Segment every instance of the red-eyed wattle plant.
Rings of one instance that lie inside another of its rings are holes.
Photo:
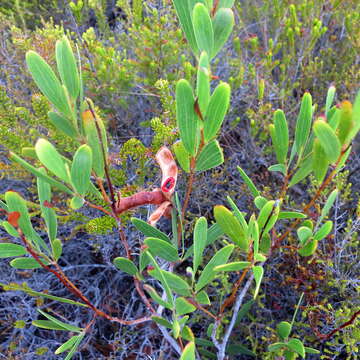
[[[252,195],[256,211],[251,214],[243,213],[231,197],[227,197],[228,207],[217,205],[213,210],[215,222],[211,225],[205,216],[196,219],[191,235],[186,215],[195,181],[199,173],[215,168],[224,162],[223,152],[218,139],[224,119],[229,107],[231,94],[230,86],[212,75],[211,64],[231,34],[234,23],[233,0],[173,0],[180,24],[197,63],[197,75],[193,82],[181,78],[176,85],[176,116],[179,138],[170,149],[164,146],[154,155],[162,176],[160,187],[125,197],[115,189],[110,175],[109,148],[105,127],[90,99],[84,97],[80,59],[76,59],[66,37],[56,43],[56,60],[58,76],[40,55],[32,51],[27,53],[26,62],[34,81],[53,106],[48,115],[55,127],[80,145],[73,155],[61,154],[52,143],[43,138],[38,139],[34,147],[25,149],[22,153],[34,161],[27,161],[12,152],[9,157],[36,177],[41,214],[47,234],[46,240],[35,230],[25,200],[15,191],[6,192],[4,202],[0,201],[3,228],[15,239],[13,243],[0,243],[0,258],[13,258],[9,264],[16,269],[34,269],[51,272],[76,300],[28,290],[32,295],[86,308],[96,316],[127,326],[154,322],[179,358],[185,360],[216,358],[220,360],[228,358],[231,335],[239,320],[239,312],[249,307],[253,300],[245,301],[249,294],[255,301],[261,289],[265,264],[294,232],[299,240],[294,246],[300,257],[313,257],[319,244],[331,234],[333,223],[326,218],[338,194],[338,189],[332,189],[316,220],[309,219],[310,211],[343,167],[351,151],[352,142],[360,129],[360,92],[353,105],[347,101],[333,107],[335,88],[330,86],[326,99],[325,113],[317,117],[310,93],[303,95],[293,137],[289,133],[288,122],[283,110],[277,110],[269,130],[277,161],[268,170],[281,173],[282,187],[273,189],[276,199],[262,194],[242,168],[238,167],[239,174]],[[54,208],[52,193],[55,189],[69,198],[69,206],[76,210],[86,206],[104,213],[115,220],[124,255],[113,260],[116,268],[132,276],[134,286],[147,311],[140,318],[128,320],[121,316],[113,316],[95,305],[63,271],[58,261],[62,254],[62,242],[58,235],[58,215]],[[283,320],[276,328],[278,341],[268,347],[268,356],[282,356],[288,360],[319,353],[292,334],[300,300],[291,323]],[[70,359],[81,347],[81,343],[94,324],[93,320],[81,329],[38,309],[47,320],[34,320],[33,325],[44,329],[69,331],[73,334],[54,353],[68,352],[65,359]],[[131,217],[132,224],[146,236],[140,240],[140,252],[136,254],[125,234],[120,214],[145,205],[156,205],[147,222]],[[289,189],[313,174],[318,184],[316,192],[306,205],[298,204],[298,210],[289,207]],[[214,295],[215,280],[224,274],[230,275],[232,282],[224,297]],[[208,338],[199,338],[193,328],[193,317],[209,323]],[[155,227],[162,216],[171,220],[172,230],[169,235]],[[177,190],[178,176],[183,174],[188,178],[184,195]],[[240,353],[255,356],[254,352],[242,346]],[[91,202],[90,197],[103,201],[106,206]],[[186,263],[186,276],[178,269]],[[326,339],[333,334],[320,334],[319,338]],[[183,171],[179,174],[177,162]]]

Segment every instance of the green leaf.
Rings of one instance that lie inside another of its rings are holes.
[[[244,252],[248,252],[248,240],[245,235],[245,231],[241,224],[231,211],[225,207],[221,205],[214,207],[214,216],[217,222],[227,236],[229,236],[232,241],[241,248]]]
[[[255,289],[253,298],[255,299],[257,297],[260,287],[264,272],[264,270],[262,266],[255,266],[252,268],[252,272],[253,271],[256,284],[256,288]]]
[[[327,216],[335,201],[339,192],[337,188],[330,193],[330,194],[321,212],[320,218],[318,220],[319,223],[321,223],[323,219]]]
[[[154,227],[150,225],[146,222],[140,219],[133,217],[130,220],[135,227],[145,235],[148,237],[153,237],[166,241],[170,243],[171,242],[169,238],[166,234]]]
[[[219,4],[218,6],[219,10],[221,8],[231,8],[233,5],[235,1],[236,0],[219,0]]]
[[[34,258],[26,257],[22,257],[20,258],[16,258],[10,261],[10,266],[17,269],[32,269],[41,268],[41,266]],[[42,259],[42,262],[46,264],[48,263]]]
[[[199,134],[199,120],[198,120],[194,110],[194,100],[193,91],[188,81],[184,79],[178,81],[176,88],[176,111],[177,123],[180,133],[181,140],[183,145],[188,153],[195,155],[198,142]]]
[[[23,246],[11,243],[0,243],[0,258],[3,258],[12,257],[25,255],[27,252],[25,248]]]
[[[26,54],[26,62],[30,72],[35,82],[41,91],[58,110],[67,116],[71,116],[72,112],[65,93],[63,88],[59,80],[51,68],[44,60],[40,55],[33,51],[28,51]]]
[[[0,221],[1,226],[5,227],[4,228],[10,236],[17,238],[19,237],[19,233],[17,231],[8,221],[2,221],[1,223]]]
[[[42,240],[34,230],[31,223],[30,218],[27,207],[26,202],[19,194],[13,191],[7,191],[5,194],[5,200],[8,206],[9,212],[16,212],[20,214],[20,216],[18,220],[18,224],[20,228],[28,240],[33,241],[39,250],[39,244],[44,245]],[[45,247],[46,249],[46,244]]]
[[[248,225],[245,219],[244,215],[239,209],[233,200],[228,196],[227,195],[227,200],[230,205],[232,209],[233,213],[237,219],[240,223],[243,228],[245,233],[247,232],[248,226]]]
[[[161,274],[160,276],[159,271],[154,270],[150,270],[149,273],[152,276],[156,279],[160,281],[161,275],[164,277],[169,287],[177,294],[183,296],[191,296],[191,293],[189,284],[179,276],[177,275],[164,270],[161,270]]]
[[[287,211],[281,211],[279,214],[278,220],[279,219],[303,219],[307,218],[307,215],[299,212]]]
[[[35,149],[37,156],[43,165],[47,168],[54,174],[61,179],[66,182],[70,182],[69,175],[66,168],[62,157],[51,143],[44,139],[40,139],[36,142]]]
[[[194,254],[193,267],[193,271],[195,274],[199,266],[202,262],[202,255],[207,243],[207,221],[205,217],[200,217],[196,222],[194,230]]]
[[[223,152],[217,140],[213,140],[206,145],[201,152],[196,162],[196,171],[200,172],[208,170],[220,165],[224,162],[224,159]]]
[[[68,331],[64,327],[57,324],[52,321],[48,320],[34,320],[33,322],[32,320],[32,325],[36,326],[37,327],[49,330],[55,330]]]
[[[337,136],[342,146],[346,146],[350,143],[352,139],[351,137],[352,129],[354,125],[353,120],[353,115],[352,104],[348,101],[343,101],[341,105],[339,117],[339,122],[337,130]]]
[[[0,284],[4,289],[6,291],[22,291],[31,296],[36,297],[41,297],[68,304],[80,306],[87,307],[87,305],[76,301],[65,298],[60,297],[51,295],[46,293],[34,291],[29,286],[21,284],[14,283],[8,284],[4,284],[0,283]]]
[[[130,275],[134,276],[137,274],[138,270],[134,263],[130,260],[126,258],[122,257],[117,257],[113,260],[113,264],[120,270]]]
[[[96,120],[95,120],[91,110],[87,110],[82,113],[83,127],[85,132],[87,144],[91,147],[92,151],[93,159],[93,169],[98,177],[103,178],[105,173],[104,166],[105,168],[103,149],[100,142],[99,135],[97,130],[96,123],[98,124],[101,136],[101,140],[103,144],[105,152],[105,159],[109,155],[107,154],[108,150],[106,132],[104,125],[101,119],[96,115]]]
[[[70,203],[70,207],[75,210],[76,210],[82,207],[84,203],[85,202],[83,198],[76,196],[75,196],[71,199]]]
[[[269,200],[262,196],[258,196],[254,199],[254,203],[257,208],[257,209],[261,210],[268,201]]]
[[[30,164],[28,163],[24,160],[19,157],[15,154],[11,152],[10,153],[10,159],[18,163],[23,167],[34,175],[41,178],[51,185],[64,192],[68,194],[73,195],[73,191],[68,188],[63,184],[56,180],[55,180],[48,176],[43,174],[38,170]]]
[[[352,120],[353,118],[353,127],[347,138],[350,139],[354,139],[355,137],[358,133],[360,129],[360,91],[358,91],[355,101],[353,105]]]
[[[51,244],[52,246],[52,250],[54,259],[57,261],[60,257],[62,253],[62,243],[60,239],[54,239]]]
[[[180,359],[181,360],[195,360],[195,343],[193,342],[189,342],[185,347],[182,352]]]
[[[54,210],[48,206],[51,204],[51,188],[50,184],[43,179],[44,178],[37,177],[37,187],[40,204],[42,218],[45,220],[48,236],[51,243],[55,240],[57,233],[57,218]],[[39,168],[38,171],[42,173],[46,176],[46,170],[43,168]],[[45,205],[47,201],[48,205],[46,207]]]
[[[151,316],[152,320],[158,324],[167,328],[172,329],[172,324],[164,318],[159,316]]]
[[[236,261],[238,262],[233,262],[222,265],[216,266],[214,269],[214,271],[218,272],[223,271],[240,271],[250,266],[251,264],[250,262],[246,261]]]
[[[329,163],[328,159],[325,153],[323,148],[320,143],[319,139],[315,139],[313,145],[313,169],[314,175],[317,181],[320,183],[323,181],[326,175],[328,169]]]
[[[73,185],[75,189],[79,195],[84,196],[88,190],[90,183],[90,179],[92,167],[92,150],[88,145],[84,144],[85,145],[80,146],[76,152],[74,156],[71,168],[71,180]]]
[[[208,54],[212,54],[214,46],[214,33],[212,23],[209,12],[205,5],[201,3],[197,3],[193,10],[193,14],[192,18],[194,33],[198,47],[200,51],[204,51]]]
[[[77,335],[73,336],[59,347],[55,350],[55,354],[57,355],[62,353],[70,349],[77,341],[81,335]]]
[[[288,343],[287,342],[287,347],[298,354],[303,358],[305,358],[305,348],[302,342],[298,339],[290,339]]]
[[[287,169],[287,167],[283,164],[275,164],[269,167],[268,168],[269,171],[274,172],[280,172],[284,175],[286,175]]]
[[[256,187],[252,181],[247,175],[242,168],[238,166],[237,169],[239,172],[244,182],[245,182],[253,196],[254,197],[260,196],[260,192],[258,191]]]
[[[287,338],[290,335],[292,328],[291,324],[285,321],[283,321],[278,324],[277,323],[277,328],[276,328],[278,336],[283,340]]]
[[[175,154],[176,158],[176,159],[183,170],[188,173],[190,172],[190,155],[186,150],[181,140],[179,140],[173,144],[172,148]]]
[[[303,246],[298,250],[299,255],[303,256],[304,257],[313,255],[316,250],[318,245],[318,241],[314,239],[312,239],[309,241]]]
[[[175,307],[177,316],[181,316],[195,311],[196,309],[196,307],[183,297],[178,297],[175,302]]]
[[[270,352],[275,352],[286,347],[286,343],[280,342],[279,342],[269,345],[268,350]]]
[[[213,22],[214,42],[213,51],[211,55],[211,59],[215,57],[224,45],[228,39],[232,31],[234,24],[234,16],[233,11],[229,8],[225,8],[229,6],[224,6],[224,8],[220,8],[216,13]]]
[[[281,110],[276,110],[274,114],[274,128],[273,141],[277,159],[280,164],[284,164],[286,163],[289,144],[289,138],[287,121],[284,112]]]
[[[41,314],[49,320],[61,327],[62,327],[67,330],[73,332],[82,332],[83,330],[83,329],[66,323],[61,321],[50,315],[39,309],[37,309],[40,314]]]
[[[303,96],[299,114],[297,119],[295,133],[295,141],[296,149],[300,158],[303,151],[309,136],[311,128],[312,116],[312,98],[310,93],[306,92]]]
[[[341,151],[341,146],[339,140],[331,126],[322,120],[317,120],[314,125],[314,132],[319,140],[322,147],[327,157],[330,162],[336,162],[340,155]]]
[[[276,201],[270,200],[261,208],[257,221],[260,233],[262,232],[263,234],[268,232],[274,225],[277,219],[279,211],[279,206]]]
[[[77,349],[85,335],[85,333],[83,333],[79,335],[76,341],[70,351],[67,355],[64,360],[71,360]]]
[[[68,136],[73,138],[75,139],[77,135],[77,133],[71,122],[64,116],[60,115],[55,112],[51,111],[47,113],[51,122],[57,129],[61,131]]]
[[[56,41],[56,56],[57,66],[61,79],[63,83],[66,87],[73,101],[77,98],[79,94],[80,86],[79,74],[77,68],[76,61],[73,53],[68,39],[64,36],[61,40]]]
[[[295,185],[305,178],[310,174],[313,169],[313,160],[312,156],[309,156],[307,159],[302,162],[299,168],[295,174],[293,175],[289,184],[289,187],[291,187]]]
[[[305,352],[311,354],[320,354],[320,351],[309,347],[303,347],[305,348]]]
[[[197,283],[195,287],[196,292],[200,291],[203,287],[210,283],[216,276],[216,271],[213,269],[217,266],[225,264],[228,260],[231,254],[234,249],[234,245],[227,245],[216,253],[211,259],[205,267],[201,274]]]
[[[199,61],[197,75],[197,84],[196,93],[199,105],[203,118],[205,117],[210,99],[210,81],[209,58],[207,52],[202,52]]]
[[[329,121],[329,113],[331,109],[335,95],[336,91],[336,89],[334,86],[330,86],[328,90],[326,99],[325,114],[326,117]]]
[[[196,294],[195,299],[199,304],[208,305],[212,304],[211,303],[209,298],[207,294],[204,290],[203,290]]]
[[[193,27],[192,18],[192,13],[194,2],[195,1],[173,0],[174,5],[183,31],[195,55],[198,55],[199,51],[196,40]]]
[[[151,237],[144,239],[144,244],[148,246],[150,251],[154,256],[158,256],[168,261],[173,262],[179,261],[178,251],[177,250],[173,245],[169,244],[169,242],[159,239]]]
[[[0,208],[6,211],[7,212],[9,212],[7,205],[2,201],[0,199]]]
[[[168,309],[173,309],[173,307],[170,303],[163,300],[162,298],[153,287],[150,286],[145,284],[144,287],[144,289],[148,292],[152,299],[160,305]]]
[[[313,234],[311,229],[305,226],[303,226],[299,228],[298,227],[297,234],[300,241],[300,244],[304,244]]]
[[[330,221],[326,221],[315,234],[314,237],[314,239],[319,241],[323,239],[327,236],[328,236],[331,231],[333,226],[333,222],[329,220]]]
[[[230,103],[230,95],[231,91],[230,87],[227,83],[221,82],[215,89],[211,96],[206,115],[204,122],[204,138],[205,142],[207,142],[214,138],[221,127],[223,122]]]

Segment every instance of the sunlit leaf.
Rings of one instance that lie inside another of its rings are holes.
[[[292,329],[292,328],[291,324],[285,321],[283,321],[279,323],[276,328],[277,332],[277,333],[282,340],[286,339],[290,334]]]
[[[200,217],[196,222],[194,230],[194,251],[193,270],[195,274],[198,268],[198,267],[202,262],[202,255],[207,243],[207,221],[205,217]]]
[[[188,173],[190,172],[190,155],[186,150],[181,140],[179,140],[173,144],[172,148],[175,154],[176,158],[176,159],[183,170]]]
[[[75,58],[73,53],[68,39],[65,36],[61,40],[56,41],[56,56],[57,66],[61,79],[63,83],[66,87],[69,93],[73,100],[74,100],[78,97],[80,88],[79,74],[78,71]]]
[[[206,142],[210,140],[215,137],[221,126],[223,122],[230,103],[230,95],[231,91],[230,86],[226,83],[220,83],[215,89],[211,96],[207,111],[207,114],[204,121],[204,138]]]
[[[144,240],[145,245],[147,245],[149,249],[153,256],[158,256],[166,260],[171,262],[175,262],[179,260],[178,252],[176,248],[168,242],[161,239],[158,239],[153,237],[149,237]]]
[[[66,182],[70,182],[69,175],[65,166],[65,164],[61,156],[56,149],[51,143],[44,139],[40,139],[36,142],[35,149],[37,156],[43,165],[50,171],[62,180]]]
[[[303,97],[302,100],[299,114],[297,119],[295,133],[295,144],[297,152],[301,156],[309,136],[311,128],[312,116],[312,98],[310,93],[306,92]]]
[[[26,55],[26,62],[30,72],[35,82],[41,91],[59,111],[68,116],[71,116],[72,111],[71,110],[70,105],[67,100],[66,95],[60,82],[51,68],[44,60],[40,55],[33,51],[28,51]]]
[[[231,34],[234,24],[234,16],[233,11],[228,7],[232,6],[224,6],[223,8],[219,8],[215,15],[213,19],[213,23],[214,41],[213,51],[211,55],[211,58],[215,57],[222,48]]]
[[[198,65],[197,78],[197,82],[196,93],[200,109],[204,119],[206,114],[207,109],[210,99],[210,78],[209,61],[209,57],[206,52],[202,52],[199,61]]]
[[[253,297],[254,299],[257,297],[260,287],[264,272],[264,270],[262,266],[255,266],[252,268],[252,272],[253,271],[256,284],[256,286]]]
[[[185,347],[182,352],[180,359],[181,360],[195,360],[195,343],[193,342],[189,342]]]
[[[216,276],[216,271],[213,269],[217,266],[225,264],[228,260],[231,254],[234,249],[234,245],[227,245],[216,253],[211,259],[205,267],[201,274],[197,283],[195,286],[195,290],[196,292],[200,291],[203,287],[210,283]]]
[[[175,302],[175,307],[177,316],[181,316],[195,311],[196,309],[196,307],[183,297],[178,297]]]
[[[135,276],[138,271],[138,270],[134,263],[129,259],[122,257],[117,257],[113,260],[113,264],[120,270],[129,274],[130,275]]]
[[[330,162],[336,162],[340,155],[341,150],[341,146],[338,138],[332,128],[325,121],[321,120],[317,120],[314,124],[314,132],[319,140],[322,147],[327,157]]]
[[[196,56],[199,52],[194,32],[192,20],[193,1],[173,0],[174,5],[180,22],[182,28],[189,43],[189,44],[193,51]]]
[[[169,238],[166,234],[154,227],[150,225],[146,222],[140,219],[132,217],[130,220],[135,227],[145,235],[148,237],[153,237],[161,239],[170,243],[171,242]]]
[[[287,347],[298,354],[303,358],[305,358],[305,348],[302,342],[298,339],[290,339],[287,344]]]
[[[193,91],[188,81],[184,79],[178,81],[176,88],[176,110],[177,124],[180,132],[180,136],[183,144],[185,148],[191,155],[195,155],[197,145],[198,141],[199,124],[199,120],[198,120],[194,110],[194,100]]]
[[[242,168],[238,166],[237,169],[239,172],[244,182],[245,182],[253,196],[254,197],[256,197],[260,195],[260,193],[257,189],[253,182],[252,181],[247,175]]]
[[[201,3],[197,3],[194,8],[192,18],[194,33],[198,47],[200,51],[204,51],[208,54],[212,54],[214,46],[214,33],[212,23],[209,12],[205,5]]]
[[[232,212],[223,206],[219,205],[214,207],[214,216],[217,222],[224,232],[224,233],[230,237],[230,239],[244,251],[247,252],[249,244],[248,245],[248,240],[245,235],[245,230]]]
[[[72,164],[71,169],[71,179],[72,183],[78,194],[84,196],[88,190],[90,183],[90,178],[92,166],[92,150],[88,145],[84,144],[78,148],[74,155]]]
[[[9,243],[0,243],[0,258],[3,258],[12,257],[25,255],[27,252],[25,248],[23,246],[15,244]]]
[[[208,170],[220,165],[224,162],[224,159],[223,152],[217,140],[213,140],[206,145],[201,152],[197,160],[196,165],[196,171],[200,172]]]

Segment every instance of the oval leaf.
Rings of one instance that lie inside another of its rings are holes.
[[[211,58],[214,58],[225,44],[231,33],[234,25],[234,15],[232,9],[226,8],[231,6],[225,6],[217,11],[213,20],[214,41],[214,45],[212,55],[211,53]]]
[[[69,182],[69,177],[63,160],[61,156],[55,148],[51,143],[44,139],[39,139],[35,145],[35,149],[37,156],[42,164],[54,174],[65,182]]]
[[[120,270],[129,274],[130,275],[135,276],[138,271],[138,270],[134,263],[129,259],[121,257],[118,257],[113,260],[113,264]]]
[[[84,196],[89,188],[90,182],[90,178],[92,166],[92,150],[88,145],[84,144],[84,145],[80,146],[76,152],[74,156],[71,168],[71,180],[74,187],[78,194]]]
[[[197,3],[193,10],[193,14],[192,18],[194,33],[198,47],[200,51],[204,51],[208,54],[212,54],[214,46],[214,33],[212,23],[209,12],[205,5],[201,3]]]
[[[224,162],[224,159],[223,152],[217,140],[213,140],[204,147],[199,156],[196,162],[196,171],[200,172],[208,170],[220,165]]]
[[[195,113],[194,108],[194,100],[193,91],[188,81],[184,79],[178,81],[176,88],[176,110],[177,124],[180,132],[180,136],[183,144],[185,148],[191,155],[195,155],[195,149],[198,143],[199,121]]]
[[[9,243],[0,243],[0,258],[3,258],[12,257],[25,255],[27,252],[25,248],[23,246],[15,244]]]
[[[223,122],[230,103],[230,95],[231,91],[230,86],[226,83],[222,83],[217,86],[212,95],[208,106],[207,113],[204,123],[204,138],[207,143],[210,140],[215,137]]]
[[[330,162],[336,162],[340,155],[341,150],[341,146],[339,140],[334,131],[329,124],[322,120],[317,120],[314,125],[314,132],[319,140],[322,147],[327,157]]]
[[[210,283],[216,276],[216,271],[213,269],[217,266],[225,264],[228,260],[231,254],[234,249],[234,245],[228,245],[217,252],[208,263],[202,272],[200,277],[195,287],[196,292],[200,291],[203,287]]]
[[[158,256],[166,260],[171,262],[175,262],[179,260],[178,252],[177,249],[166,241],[159,239],[151,237],[146,239],[145,239],[144,243],[148,246],[150,251],[154,256]]]

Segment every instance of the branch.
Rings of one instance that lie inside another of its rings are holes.
[[[223,337],[223,341],[220,343],[217,341],[216,336],[217,329],[221,322],[219,319],[214,325],[211,337],[213,342],[218,350],[218,360],[224,360],[226,348],[231,334],[236,322],[237,316],[245,297],[255,275],[251,274],[244,287],[237,297],[233,311],[232,317],[229,325],[225,332]]]

